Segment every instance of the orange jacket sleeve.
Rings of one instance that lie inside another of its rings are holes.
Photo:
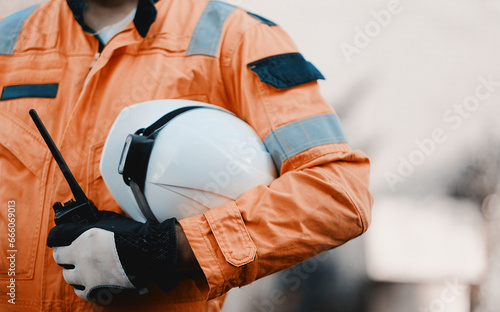
[[[317,254],[342,244],[366,231],[371,219],[372,198],[368,190],[369,176],[369,160],[361,151],[352,151],[347,143],[334,138],[344,136],[334,110],[321,96],[318,84],[314,80],[279,89],[262,80],[249,64],[275,56],[297,53],[297,47],[280,27],[263,23],[238,9],[230,17],[225,26],[221,43],[220,65],[226,91],[231,102],[233,111],[255,129],[272,154],[281,175],[270,185],[261,185],[246,192],[237,200],[199,215],[179,221],[206,278],[208,288],[202,289],[209,299],[217,297],[234,287],[248,284],[260,278],[295,265]],[[270,68],[271,80],[275,72],[282,74],[286,79],[294,75],[287,72],[286,65],[294,65],[286,62],[277,68]],[[332,133],[331,137],[325,137],[325,133]]]

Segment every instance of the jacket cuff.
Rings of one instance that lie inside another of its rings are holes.
[[[222,206],[210,210],[203,214],[188,218],[179,221],[197,260],[206,278],[206,285],[198,286],[203,295],[207,300],[219,297],[234,287],[249,284],[257,278],[257,250],[247,230],[240,212],[235,202],[231,202]]]

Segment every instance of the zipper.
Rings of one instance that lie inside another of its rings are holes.
[[[101,54],[101,52],[96,52],[96,54],[95,54],[92,62],[86,75],[84,79],[83,86],[84,88],[87,83],[88,83],[88,79],[92,70],[96,64]]]
[[[98,46],[97,52],[95,54],[93,60],[85,77],[84,82],[84,86],[87,84],[89,75],[96,64],[104,48],[104,45],[100,39],[97,36],[93,37],[97,40]]]
[[[91,64],[89,70],[89,74],[90,72],[97,62],[101,54],[100,52],[96,52],[96,54],[94,56],[93,62]]]

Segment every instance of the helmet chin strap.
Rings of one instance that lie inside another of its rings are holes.
[[[130,183],[130,187],[137,203],[142,213],[147,220],[153,222],[154,224],[158,224],[160,223],[153,213],[144,195],[139,186],[135,181],[131,180]]]
[[[129,185],[137,203],[143,215],[147,220],[157,224],[160,223],[152,211],[143,192],[145,185],[145,181],[149,159],[155,139],[158,134],[171,120],[187,111],[200,108],[217,109],[219,108],[200,106],[186,106],[174,110],[166,114],[152,124],[148,127],[139,129],[135,133],[128,136],[122,154],[118,171],[123,177],[125,184]]]

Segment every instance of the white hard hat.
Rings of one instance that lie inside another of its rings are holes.
[[[100,164],[100,170],[105,184],[120,207],[133,219],[143,222],[147,220],[161,222],[166,219],[173,217],[180,219],[203,213],[207,210],[237,199],[244,192],[260,184],[269,185],[277,176],[276,169],[269,153],[255,131],[249,125],[228,111],[213,105],[188,100],[156,100],[133,105],[122,110],[112,126],[104,147]]]

